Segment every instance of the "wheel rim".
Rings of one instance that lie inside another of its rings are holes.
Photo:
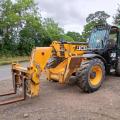
[[[103,75],[101,66],[100,65],[96,65],[92,67],[91,70],[89,77],[89,78],[91,85],[96,86],[101,82],[102,78]]]

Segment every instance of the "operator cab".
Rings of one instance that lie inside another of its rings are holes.
[[[119,36],[120,36],[119,32],[119,28],[115,26],[111,26],[107,25],[105,26],[98,26],[94,29],[93,30],[90,36],[89,40],[88,44],[89,42],[89,48],[93,53],[98,54],[103,57],[106,61],[108,65],[109,66],[113,68],[115,68],[118,55],[119,54],[120,56],[120,43]]]
[[[117,27],[113,26],[112,27],[110,26],[99,26],[94,29],[93,30],[91,33],[90,37],[89,38],[89,48],[93,50],[98,50],[105,49],[106,46],[108,49],[112,49],[116,47],[117,45],[118,38],[119,34],[119,29]]]

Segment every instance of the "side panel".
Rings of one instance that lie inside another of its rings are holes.
[[[82,60],[81,56],[75,56],[68,58],[68,62],[66,70],[64,76],[64,81],[67,82],[72,74],[75,72],[76,72],[76,70],[80,67]]]
[[[101,56],[97,54],[84,54],[80,57],[89,59],[94,58],[96,57],[100,59],[105,63],[106,63],[106,60]]]

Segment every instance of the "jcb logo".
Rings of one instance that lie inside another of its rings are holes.
[[[76,46],[76,50],[87,50],[88,47],[83,45],[84,46]]]

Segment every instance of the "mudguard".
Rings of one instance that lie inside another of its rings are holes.
[[[93,54],[92,53],[88,54],[84,54],[80,57],[90,59],[95,58],[99,58],[100,59],[105,63],[107,63],[107,61],[101,56],[97,54]]]

